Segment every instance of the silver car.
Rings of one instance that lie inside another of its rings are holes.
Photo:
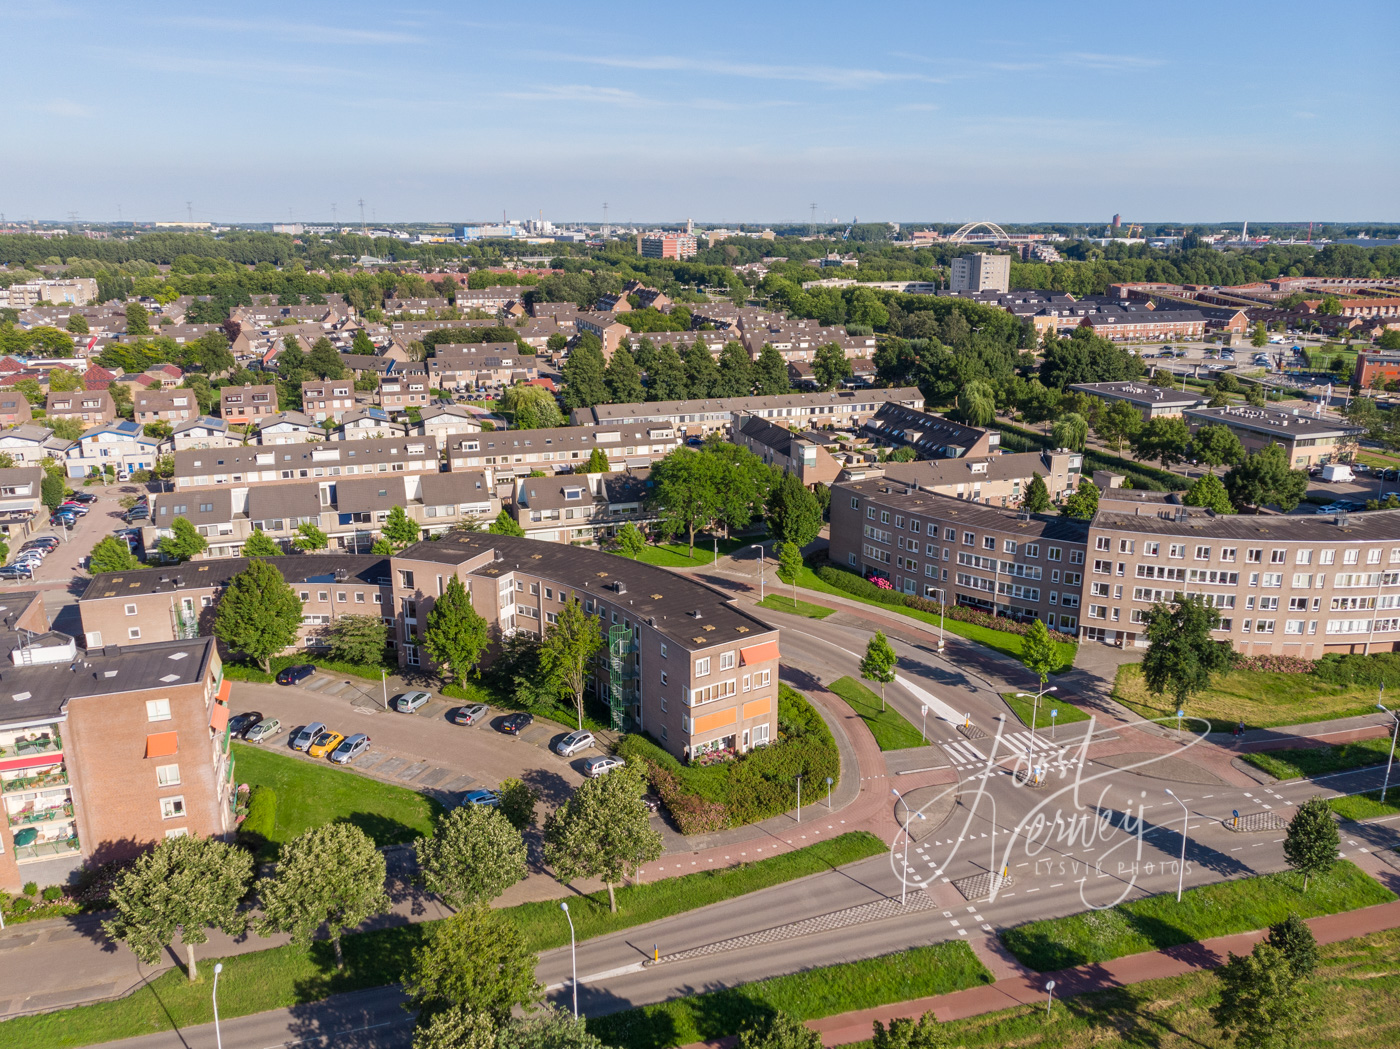
[[[266,718],[259,722],[246,732],[244,739],[250,743],[263,743],[280,733],[282,729],[280,721],[275,718]]]
[[[394,696],[389,703],[394,710],[405,713],[413,713],[425,705],[432,698],[430,693],[423,691],[412,691]]]
[[[595,738],[591,732],[584,730],[579,730],[568,734],[557,744],[556,749],[559,754],[566,757],[570,757],[595,745]]]
[[[290,745],[293,749],[305,752],[321,733],[325,732],[327,727],[324,723],[315,722],[304,726],[293,738]]]
[[[329,760],[334,763],[348,763],[368,749],[371,741],[369,737],[361,732],[351,736],[340,744],[329,756]]]
[[[584,764],[584,774],[590,778],[597,778],[613,770],[626,764],[624,759],[614,756],[601,756],[588,759]]]

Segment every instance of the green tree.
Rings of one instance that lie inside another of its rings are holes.
[[[1093,481],[1086,477],[1081,477],[1078,487],[1065,501],[1061,508],[1061,514],[1078,519],[1091,520],[1097,512],[1099,503],[1100,493]]]
[[[581,471],[586,474],[599,473],[608,473],[611,469],[611,464],[607,452],[600,447],[594,447],[591,451],[589,457]]]
[[[309,830],[281,846],[274,875],[260,879],[257,888],[262,911],[257,930],[262,934],[289,933],[294,943],[308,947],[324,925],[333,946],[338,969],[345,969],[340,937],[346,929],[352,929],[372,917],[389,912],[391,904],[385,889],[386,867],[385,857],[362,830],[348,822],[334,822]]]
[[[565,362],[563,369],[563,378],[565,385],[563,396],[565,406],[569,410],[608,403],[608,390],[606,380],[606,364],[599,339],[590,333],[583,333],[578,339]]]
[[[1266,942],[1259,942],[1250,954],[1241,956],[1230,953],[1229,961],[1215,972],[1221,986],[1220,1000],[1212,1009],[1213,1018],[1223,1031],[1233,1034],[1238,1044],[1256,1049],[1280,1049],[1293,1045],[1309,1019],[1304,1003],[1300,978],[1282,951]]]
[[[507,510],[503,507],[486,531],[491,534],[519,537],[524,537],[525,533],[523,529]]]
[[[459,1006],[453,1006],[419,1019],[413,1034],[412,1049],[499,1049],[498,1041],[502,1032],[492,1018],[485,1014],[472,1012]]]
[[[1143,635],[1148,639],[1148,648],[1142,663],[1142,672],[1149,691],[1156,695],[1170,694],[1179,709],[1184,709],[1191,695],[1208,687],[1213,673],[1227,669],[1231,659],[1230,645],[1212,639],[1211,632],[1219,626],[1220,614],[1199,595],[1189,597],[1177,592],[1172,603],[1155,603],[1146,613]]]
[[[417,541],[419,537],[420,527],[413,519],[409,518],[402,506],[396,505],[391,508],[381,529],[382,536],[390,542],[397,551]]]
[[[247,928],[247,915],[239,906],[252,879],[253,865],[249,852],[211,838],[184,836],[161,840],[119,876],[110,895],[110,906],[116,916],[102,924],[106,935],[126,943],[139,960],[149,965],[157,962],[178,931],[187,953],[187,976],[192,982],[197,976],[194,946],[208,942],[208,928],[218,928],[231,935],[239,935]]]
[[[504,410],[513,414],[513,425],[519,429],[556,428],[567,424],[553,393],[543,387],[527,383],[521,383],[504,390],[501,399],[501,405]]]
[[[36,406],[44,403],[46,399],[44,392],[37,380],[30,378],[25,378],[15,382],[12,388],[23,395],[29,402],[31,406]],[[125,384],[113,383],[113,390]]]
[[[543,988],[534,979],[536,957],[529,951],[516,923],[485,905],[475,905],[446,920],[430,924],[424,945],[413,949],[411,964],[402,984],[411,1007],[420,1010],[420,1024],[430,1023],[433,1018],[455,1007],[474,1014],[486,1015],[497,1025],[507,1023],[514,1008],[536,1002]]]
[[[609,402],[623,404],[644,401],[645,393],[641,378],[641,373],[630,351],[625,347],[619,347],[613,354],[605,369],[605,378]]]
[[[66,328],[70,332],[77,334],[87,334],[91,331],[86,319],[82,314],[74,312],[69,317]]]
[[[499,810],[483,806],[464,805],[438,817],[432,836],[417,839],[414,847],[423,885],[454,908],[460,910],[478,903],[488,903],[527,876],[527,858],[525,842],[521,834]]]
[[[1121,456],[1124,443],[1131,439],[1143,426],[1142,415],[1133,405],[1126,401],[1119,400],[1111,403],[1100,413],[1095,430],[1100,439],[1115,446],[1116,452]]]
[[[319,378],[335,380],[346,378],[346,372],[343,362],[338,352],[327,337],[323,336],[315,341],[310,352],[306,357],[305,367]]]
[[[299,524],[296,537],[292,541],[292,545],[301,552],[307,552],[325,549],[329,546],[329,536],[315,524],[309,521]]]
[[[1022,662],[1036,677],[1043,688],[1052,673],[1059,669],[1061,662],[1056,646],[1050,636],[1048,629],[1040,619],[1032,621],[1023,637],[1022,648]]]
[[[547,1006],[529,1015],[515,1019],[499,1032],[495,1049],[605,1049],[600,1039],[589,1033],[584,1018],[574,1018],[567,1010]]]
[[[374,667],[383,665],[388,644],[388,629],[381,616],[364,614],[344,614],[337,617],[324,635],[331,658],[339,662],[363,666]]]
[[[242,553],[244,557],[258,557],[279,556],[283,554],[283,550],[279,544],[259,528],[255,528],[244,542]]]
[[[1263,321],[1258,321],[1254,326],[1251,337],[1251,344],[1258,349],[1268,345],[1268,335]]]
[[[536,822],[536,808],[541,797],[540,790],[516,778],[508,778],[502,781],[497,791],[499,798],[499,810],[516,830],[522,833]]]
[[[281,573],[269,560],[252,559],[244,571],[232,578],[220,602],[214,625],[214,635],[229,648],[255,660],[264,672],[271,672],[270,657],[297,643],[304,608],[295,590],[287,584]]]
[[[79,419],[68,418],[44,420],[53,431],[55,436],[62,440],[77,441],[87,429]]]
[[[373,541],[371,548],[371,553],[376,556],[386,557],[391,556],[395,552],[391,544],[385,539],[381,537]]]
[[[485,619],[475,611],[470,595],[459,578],[455,575],[450,578],[444,591],[434,602],[424,621],[423,648],[445,673],[449,669],[464,687],[477,670],[478,661],[490,642],[489,627]]]
[[[545,859],[564,883],[581,878],[601,878],[608,889],[611,912],[616,913],[615,884],[635,874],[642,864],[657,860],[664,850],[661,835],[650,826],[649,812],[641,800],[647,786],[642,765],[631,762],[607,775],[585,781],[566,802],[546,819],[544,827]]]
[[[1319,957],[1317,942],[1308,924],[1298,914],[1290,912],[1286,918],[1270,927],[1266,942],[1280,951],[1289,961],[1296,975],[1305,978],[1315,970]]]
[[[787,364],[780,353],[773,346],[765,343],[755,364],[754,371],[754,394],[762,396],[773,396],[790,392],[791,386]]]
[[[148,311],[141,305],[133,302],[125,305],[126,333],[130,336],[139,338],[151,335]]]
[[[719,377],[719,386],[715,394],[720,397],[735,397],[751,395],[754,383],[754,367],[748,353],[739,341],[731,340],[725,344],[721,351],[718,363]]]
[[[1219,514],[1234,514],[1235,510],[1222,480],[1209,472],[1192,482],[1182,499],[1183,505],[1208,508]]]
[[[809,1028],[800,1020],[783,1011],[779,1010],[761,1016],[741,1029],[737,1043],[737,1049],[822,1049],[823,1042],[820,1034]]]
[[[892,1018],[887,1029],[877,1019],[873,1025],[872,1049],[942,1049],[949,1044],[946,1033],[931,1010],[924,1013],[917,1022],[910,1018],[900,1017]]]
[[[795,542],[785,542],[778,545],[777,549],[779,566],[777,574],[780,580],[788,583],[792,586],[794,606],[797,600],[796,590],[798,578],[804,565],[801,549]]]
[[[1050,510],[1052,503],[1048,488],[1043,478],[1039,473],[1035,472],[1024,493],[1022,504],[1022,509],[1032,513],[1043,513]]]
[[[716,460],[684,445],[653,464],[650,475],[653,502],[658,515],[658,524],[665,534],[685,533],[688,537],[690,558],[694,558],[695,533],[713,523],[718,518],[720,497],[718,492]]]
[[[1185,421],[1178,417],[1155,417],[1145,424],[1132,441],[1132,447],[1140,460],[1159,460],[1165,468],[1186,461],[1191,443],[1191,433]]]
[[[1400,329],[1389,329],[1389,328],[1381,334],[1377,344],[1379,349],[1393,351],[1400,350]]]
[[[1331,870],[1337,859],[1340,841],[1337,827],[1327,800],[1315,795],[1297,809],[1289,824],[1284,841],[1284,857],[1291,868],[1304,874],[1304,892],[1311,876],[1325,874]]]
[[[996,412],[996,396],[993,387],[987,382],[980,380],[971,380],[963,385],[957,393],[955,409],[949,413],[968,425],[982,427],[986,426],[994,420]]]
[[[129,545],[126,540],[113,536],[108,536],[98,542],[94,547],[89,557],[88,568],[93,575],[104,572],[122,572],[134,570],[139,567],[139,563],[130,551]]]
[[[1252,407],[1261,408],[1265,406],[1267,402],[1266,392],[1264,386],[1258,383],[1253,383],[1247,388],[1245,393],[1246,403]]]
[[[834,389],[853,375],[853,368],[843,349],[837,343],[826,343],[816,349],[812,364],[813,377],[820,390],[827,391]]]
[[[188,561],[207,549],[207,541],[189,520],[181,516],[174,519],[171,524],[172,535],[160,538],[158,546],[163,557],[180,562]]]
[[[703,399],[715,396],[720,383],[720,375],[715,361],[707,347],[701,342],[697,341],[682,354],[682,360],[685,368],[687,384],[687,396],[692,399]]]
[[[1073,450],[1083,450],[1089,428],[1087,420],[1077,412],[1068,412],[1056,419],[1052,427],[1052,442],[1055,447]]]
[[[557,694],[568,691],[576,707],[578,728],[582,729],[583,697],[590,662],[603,644],[599,616],[587,614],[575,597],[561,608],[554,623],[547,626],[540,648],[540,666],[545,678]]]
[[[1251,453],[1224,475],[1223,482],[1232,502],[1237,509],[1273,505],[1287,513],[1295,508],[1306,492],[1308,479],[1304,471],[1291,469],[1284,447],[1277,444],[1270,444],[1261,450]]]
[[[647,380],[647,401],[675,401],[687,399],[689,386],[684,364],[673,346],[667,345],[656,351],[654,365],[648,369]]]
[[[877,631],[868,641],[865,653],[860,662],[860,670],[862,677],[866,680],[879,683],[881,692],[882,713],[885,709],[885,685],[895,680],[895,667],[897,663],[897,655],[882,631]]]
[[[46,473],[41,482],[41,500],[51,513],[63,502],[66,497],[67,488],[63,477],[59,475]]]
[[[774,488],[769,498],[767,516],[772,535],[803,548],[816,538],[822,528],[822,512],[816,497],[808,490],[795,473],[785,473]]]
[[[637,559],[645,548],[645,537],[635,523],[629,521],[618,531],[617,540],[619,549],[626,555]]]
[[[548,337],[546,347],[547,351],[551,354],[560,354],[567,346],[568,341],[567,336],[560,332],[555,332]]]
[[[1215,467],[1226,464],[1236,464],[1244,459],[1244,449],[1237,435],[1226,426],[1216,423],[1201,426],[1192,437],[1190,447],[1190,457],[1207,466],[1212,473]]]
[[[84,389],[83,379],[73,370],[61,366],[53,368],[50,372],[48,379],[49,388],[51,392],[63,392],[80,391]]]

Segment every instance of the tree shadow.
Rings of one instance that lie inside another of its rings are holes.
[[[353,812],[335,821],[353,825],[362,831],[377,845],[382,847],[410,842],[419,837],[419,832],[399,820],[378,813],[364,812]]]
[[[785,664],[780,664],[779,671],[780,680],[801,691],[814,692],[822,692],[826,691],[825,687],[817,676],[807,671]]]

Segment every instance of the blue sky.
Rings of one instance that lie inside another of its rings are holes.
[[[1187,221],[1400,219],[1400,78],[1390,48],[1400,24],[1396,0],[1318,4],[1237,2],[885,3],[524,4],[311,2],[195,4],[31,0],[0,5],[0,38],[7,40],[7,122],[0,168],[0,210],[9,218],[144,219],[182,218],[189,199],[196,218],[223,221],[321,220],[358,218],[358,199],[381,221],[544,217],[589,220],[644,221],[768,222],[808,218],[810,202],[824,220],[1107,220]]]

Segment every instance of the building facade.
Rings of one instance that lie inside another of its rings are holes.
[[[970,255],[954,258],[951,265],[950,290],[954,292],[982,292],[987,291],[1005,293],[1009,290],[1011,256],[986,253],[975,253]]]
[[[1365,428],[1353,425],[1337,417],[1239,405],[1217,408],[1204,407],[1187,409],[1182,413],[1193,430],[1209,424],[1224,425],[1238,436],[1246,452],[1256,452],[1274,443],[1283,448],[1292,468],[1305,468],[1326,463],[1350,460],[1357,450],[1359,438],[1365,433]]]

